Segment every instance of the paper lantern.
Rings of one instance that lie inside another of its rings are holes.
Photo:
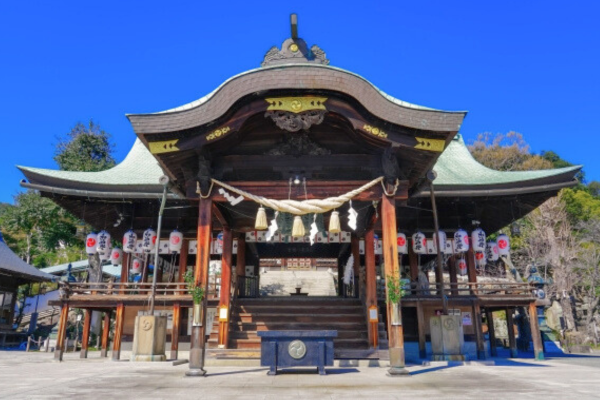
[[[135,252],[137,239],[137,235],[133,230],[129,230],[124,234],[123,239],[123,251],[126,253],[133,253]]]
[[[468,251],[469,249],[469,237],[466,231],[461,229],[460,229],[454,233],[454,249],[455,253],[463,253]]]
[[[397,236],[397,247],[398,253],[405,254],[407,254],[408,250],[407,239],[405,234],[403,233],[398,233]]]
[[[112,265],[116,266],[121,264],[122,260],[122,257],[123,251],[119,248],[116,247],[112,249],[110,259]]]
[[[451,255],[452,255],[454,251],[453,246],[453,239],[447,239],[446,241],[446,245],[444,250],[444,254]]]
[[[507,234],[501,234],[497,237],[497,241],[498,251],[500,256],[509,255],[510,249],[510,240]]]
[[[482,252],[476,252],[475,254],[475,258],[477,265],[477,266],[482,268],[485,267],[486,263],[486,258],[484,253]]]
[[[456,262],[456,267],[459,273],[459,275],[463,276],[467,275],[467,264],[465,259],[458,259]]]
[[[443,231],[438,231],[433,234],[433,239],[436,252],[438,248],[441,249],[441,253],[444,253],[446,246],[446,241],[447,237],[445,232]]]
[[[480,228],[478,228],[473,231],[471,235],[473,250],[477,252],[481,252],[485,251],[486,243],[486,235],[484,231]]]
[[[151,252],[154,249],[157,237],[156,233],[152,228],[148,228],[143,232],[142,239],[142,247],[143,251],[147,252]]]
[[[102,261],[106,261],[110,259],[111,253],[110,249],[105,249],[101,250],[98,250],[99,259]]]
[[[97,249],[99,253],[106,254],[110,254],[111,244],[111,236],[107,231],[103,230],[97,234]]]
[[[180,231],[175,230],[170,234],[169,241],[169,249],[171,253],[179,253],[182,247],[183,239],[183,235]]]
[[[499,257],[499,253],[497,243],[494,241],[488,241],[486,247],[486,256],[487,260],[493,262],[493,261],[497,261]]]
[[[92,255],[96,254],[97,250],[97,236],[95,233],[91,233],[87,235],[86,240],[86,251],[88,255]]]
[[[133,274],[140,274],[142,271],[142,265],[141,261],[137,258],[134,258],[132,262],[132,267],[130,271]]]
[[[412,248],[414,253],[419,254],[426,254],[427,252],[427,240],[425,235],[421,232],[417,232],[412,235]]]

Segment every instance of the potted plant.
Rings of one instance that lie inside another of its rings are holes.
[[[184,274],[184,279],[187,285],[188,293],[192,295],[193,303],[193,326],[202,326],[202,308],[201,304],[204,297],[205,292],[203,287],[196,285],[193,275],[191,271],[187,271],[185,275]]]
[[[400,299],[404,296],[405,292],[400,279],[393,275],[386,276],[386,287],[387,285],[386,301],[390,307],[391,321],[391,325],[397,326],[402,325],[400,313]]]

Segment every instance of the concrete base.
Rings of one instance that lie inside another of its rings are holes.
[[[410,376],[410,374],[409,370],[403,367],[393,367],[389,368],[386,375],[392,377]]]
[[[185,375],[191,377],[201,377],[206,376],[206,372],[207,373],[204,369],[188,369],[190,370],[186,371]]]
[[[135,325],[133,347],[131,357],[131,361],[163,361],[167,360],[165,352],[166,336],[167,317],[163,315],[137,315],[135,321]]]
[[[465,361],[466,357],[463,355],[434,355],[436,354],[432,355],[432,361]]]

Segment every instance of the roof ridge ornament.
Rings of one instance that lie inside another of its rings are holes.
[[[290,18],[291,30],[291,37],[284,41],[280,51],[275,45],[265,54],[261,67],[292,63],[313,63],[317,64],[328,65],[330,61],[327,59],[324,51],[315,44],[309,50],[305,41],[298,37],[297,18],[297,14],[291,14]]]

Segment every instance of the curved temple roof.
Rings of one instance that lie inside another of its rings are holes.
[[[4,241],[0,232],[0,275],[7,273],[10,275],[30,281],[50,281],[55,279],[55,277],[47,273],[41,271],[25,262],[14,253],[7,245]]]

